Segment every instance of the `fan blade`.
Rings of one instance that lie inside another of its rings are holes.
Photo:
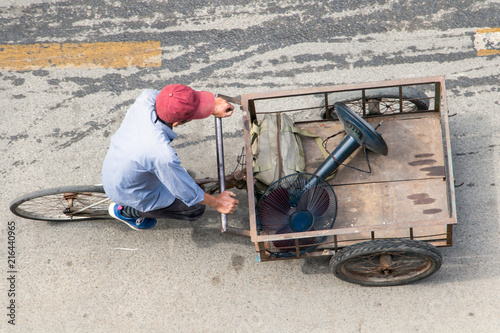
[[[289,202],[289,196],[288,191],[284,188],[276,188],[271,192],[259,203],[258,216],[260,222],[265,230],[270,231],[277,231],[281,229],[289,223],[289,213],[292,208]]]
[[[276,233],[276,234],[280,234],[293,233],[293,232],[289,224],[285,226]]]
[[[259,219],[263,229],[269,232],[274,232],[281,229],[283,226],[288,224],[289,222],[289,216],[285,214],[281,214],[275,213],[277,214],[263,214]]]
[[[294,249],[292,248],[287,248],[294,246],[294,240],[282,240],[278,241],[273,241],[273,246],[283,251],[290,251]]]
[[[328,208],[330,203],[329,196],[327,192],[323,187],[319,186],[313,186],[305,191],[300,198],[297,206],[297,210],[306,210],[313,214],[316,217],[320,217],[325,213]]]
[[[287,239],[289,240],[285,240],[273,241],[273,245],[277,248],[285,248],[280,250],[284,251],[293,251],[296,249],[292,248],[286,248],[295,246],[295,239]],[[312,237],[308,238],[305,238],[299,239],[299,245],[301,246],[314,244],[318,242],[317,237]],[[285,226],[284,228],[277,232],[277,234],[282,234],[291,233],[293,232],[289,226]],[[309,230],[311,231],[315,231],[314,227]],[[301,251],[302,251],[306,248],[301,247]]]
[[[273,245],[278,248],[286,247],[290,247],[294,246],[294,239],[287,239],[289,240],[285,240],[273,241]],[[276,235],[277,234],[281,234],[290,233],[294,232],[291,229],[289,224],[288,224],[281,229],[282,230],[277,231]],[[290,248],[286,249],[282,249],[282,251],[290,251],[294,250],[293,248]]]

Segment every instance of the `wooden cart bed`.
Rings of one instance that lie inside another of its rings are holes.
[[[446,172],[440,114],[436,112],[425,112],[416,114],[402,114],[365,119],[374,127],[383,120],[382,125],[378,128],[389,148],[389,155],[383,156],[368,152],[371,173],[366,173],[349,168],[351,166],[368,171],[364,150],[360,148],[341,166],[333,179],[328,181],[334,188],[338,202],[337,217],[333,227],[336,231],[338,246],[345,246],[361,239],[386,238],[400,237],[427,240],[433,240],[435,245],[446,245],[447,236],[451,213],[447,192]],[[324,139],[341,130],[342,126],[337,120],[327,122],[297,123],[297,127],[318,135]],[[314,140],[309,138],[303,138],[307,172],[313,173],[324,159]],[[327,150],[332,151],[339,144],[343,137],[340,135],[328,141]],[[331,240],[324,242],[323,247],[330,247],[334,239],[330,236]]]
[[[456,222],[456,213],[452,164],[444,76],[357,84],[242,95],[242,101],[246,155],[252,156],[250,127],[259,114],[286,112],[318,112],[318,107],[303,107],[299,100],[323,95],[324,110],[329,110],[328,98],[336,93],[349,92],[359,93],[364,107],[367,94],[371,89],[388,88],[399,89],[399,104],[403,110],[403,87],[408,86],[424,87],[432,92],[429,98],[429,110],[423,111],[371,116],[364,119],[375,127],[383,122],[377,129],[387,143],[389,152],[386,157],[368,151],[371,174],[354,170],[347,166],[368,170],[364,149],[360,148],[340,166],[334,178],[327,180],[333,187],[337,197],[338,209],[333,229],[270,235],[261,234],[258,229],[255,215],[256,199],[253,194],[252,158],[246,159],[250,225],[249,235],[255,244],[261,260],[281,259],[269,254],[268,246],[278,240],[295,239],[295,258],[319,255],[330,255],[339,249],[362,241],[389,238],[402,238],[426,241],[436,246],[452,246],[452,227]],[[340,122],[334,119],[318,120],[301,120],[300,115],[294,125],[325,139],[342,130]],[[313,174],[325,159],[313,138],[303,137],[303,141],[306,163],[306,172]],[[299,238],[326,237],[313,251],[300,252]],[[281,109],[257,110],[256,104],[262,101],[277,101]],[[331,152],[343,138],[342,134],[328,140],[326,149]]]

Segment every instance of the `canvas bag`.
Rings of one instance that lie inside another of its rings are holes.
[[[259,125],[256,119],[253,123],[251,131],[252,141],[253,171],[255,182],[254,186],[257,193],[263,193],[269,185],[281,178],[288,175],[305,171],[305,160],[301,136],[307,136],[315,139],[325,158],[329,155],[322,146],[320,137],[296,127],[290,117],[284,113],[277,114],[266,114]],[[279,138],[277,135],[279,127]],[[280,155],[277,153],[281,151]]]

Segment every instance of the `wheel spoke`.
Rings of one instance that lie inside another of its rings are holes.
[[[367,115],[385,115],[401,113],[409,113],[418,111],[422,110],[414,101],[405,99],[403,99],[401,106],[399,98],[384,97],[380,98],[372,98],[365,100],[365,106],[366,114],[363,113],[363,102],[361,99],[350,101],[343,102],[349,107],[356,113],[362,116]],[[333,117],[336,118],[336,115],[332,108],[330,111]]]
[[[405,274],[413,270],[418,270],[426,266],[428,260],[424,257],[419,255],[404,253],[389,253],[392,258],[392,263],[384,269],[380,261],[381,254],[374,254],[356,258],[346,264],[346,269],[356,274],[365,275],[376,274],[383,276],[387,275],[387,270],[390,270],[392,275]]]
[[[338,277],[346,281],[369,286],[383,286],[396,285],[416,281],[432,274],[440,268],[442,259],[438,251],[430,244],[420,241],[401,239],[382,239],[358,243],[344,248],[333,257],[330,264],[333,273]]]
[[[365,102],[366,112],[368,115],[385,114],[385,115],[390,114],[401,113],[399,98],[391,98],[387,97],[385,98],[371,99],[367,99]],[[363,115],[363,104],[362,100],[355,100],[357,101],[346,102],[345,104],[352,108],[357,114]],[[419,107],[410,100],[403,100],[403,113],[414,112],[419,110]]]
[[[11,205],[11,209],[17,215],[27,218],[54,221],[64,221],[77,219],[100,218],[105,217],[109,203],[108,197],[102,191],[94,191],[90,190],[86,191],[73,190],[73,188],[62,188],[60,191],[56,189],[44,191],[40,191],[40,194],[36,193]],[[64,189],[69,189],[70,191],[64,191]],[[51,193],[47,192],[54,191]]]

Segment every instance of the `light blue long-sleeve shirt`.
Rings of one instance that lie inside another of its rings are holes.
[[[129,109],[118,131],[112,136],[109,150],[104,161],[101,179],[106,193],[115,203],[124,206],[129,206],[143,212],[169,207],[177,197],[189,207],[204,200],[204,192],[195,182],[182,166],[176,153],[169,143],[178,136],[168,126],[156,120],[156,114],[154,110],[154,104],[159,91],[145,89]]]

